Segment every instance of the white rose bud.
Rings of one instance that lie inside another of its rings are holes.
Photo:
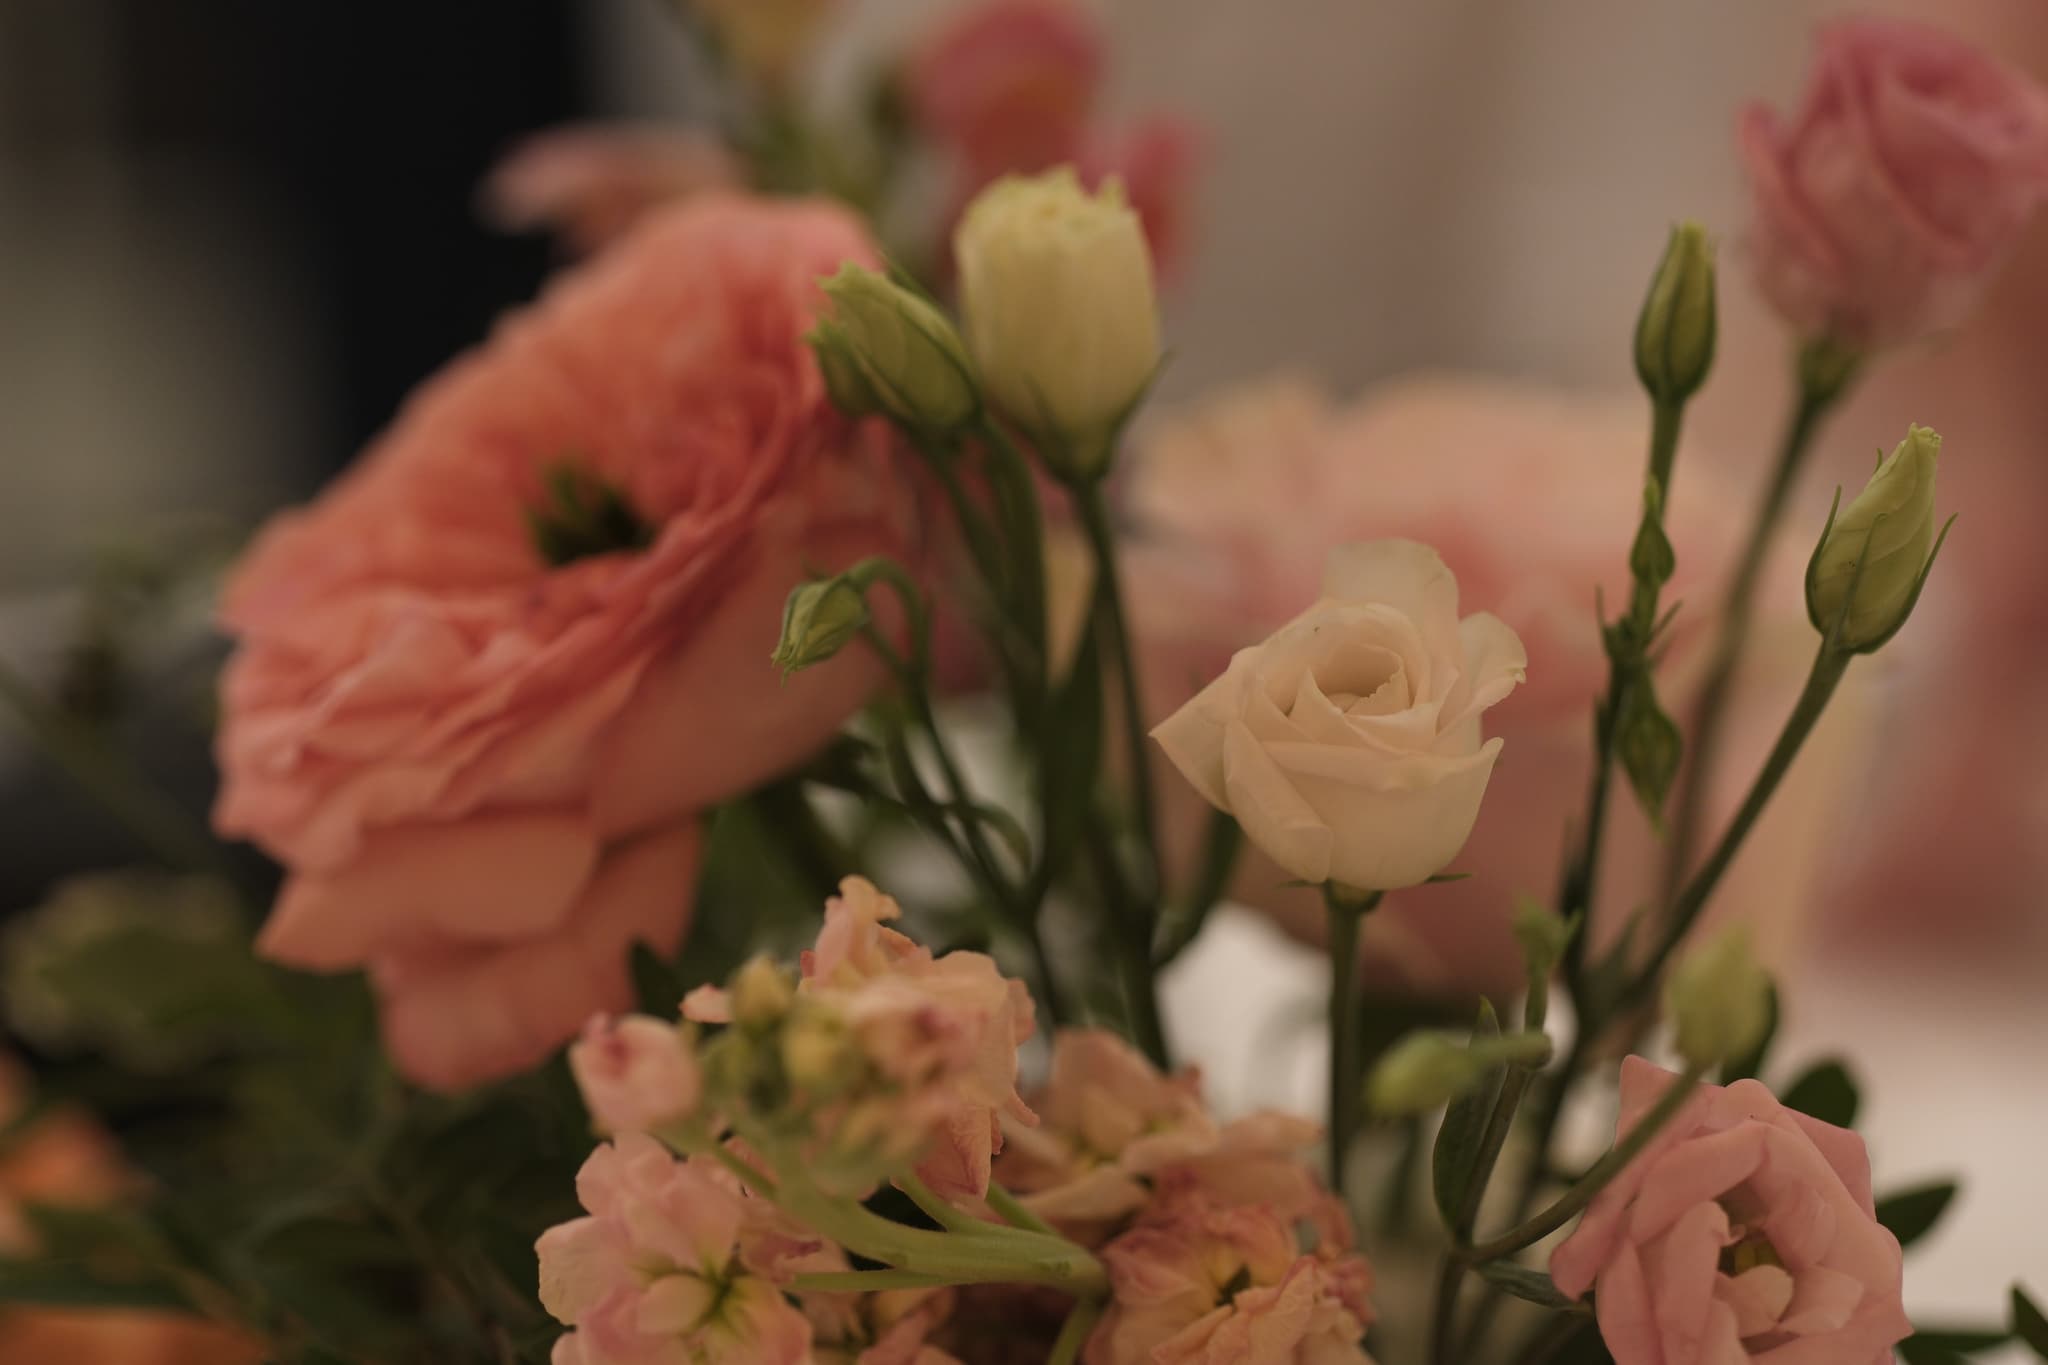
[[[1053,472],[1070,479],[1098,478],[1108,463],[1117,432],[1146,389],[1160,361],[1160,342],[1152,263],[1140,221],[1113,179],[1091,196],[1069,166],[1034,177],[1005,177],[972,201],[956,231],[955,244],[963,316],[970,347],[993,403],[1037,439]]]
[[[703,1086],[697,1057],[679,1027],[649,1016],[635,1015],[616,1020],[600,1017],[590,1021],[581,1037],[567,1050],[570,1068],[592,1118],[600,1129],[609,1133],[652,1131],[687,1118],[694,1112]]]
[[[1480,717],[1525,677],[1526,651],[1513,630],[1487,613],[1458,618],[1458,584],[1433,549],[1411,541],[1387,540],[1342,547],[1330,556],[1322,599],[1263,643],[1236,654],[1225,673],[1152,732],[1166,754],[1205,798],[1237,819],[1253,843],[1297,878],[1365,890],[1391,890],[1422,883],[1448,865],[1469,837],[1502,740],[1481,740]]]
[[[830,365],[850,355],[860,366],[873,401],[897,419],[922,430],[943,433],[961,428],[978,411],[979,395],[965,347],[951,321],[931,303],[876,272],[849,263],[821,284],[835,311],[812,337],[829,384],[834,378]],[[842,372],[834,400],[854,399],[857,391]]]
[[[1839,640],[1842,648],[1860,652],[1877,648],[1901,626],[1917,598],[1930,559],[1934,538],[1934,501],[1936,466],[1942,439],[1931,429],[1912,426],[1906,439],[1882,461],[1864,490],[1837,515],[1809,564],[1806,585],[1809,614],[1816,628],[1826,633],[1847,606]]]
[[[1749,925],[1733,924],[1690,953],[1673,970],[1664,991],[1665,1013],[1675,1026],[1677,1052],[1691,1065],[1706,1068],[1750,1052],[1762,1038],[1771,1018],[1770,979],[1754,958]]]

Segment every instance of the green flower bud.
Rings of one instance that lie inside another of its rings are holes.
[[[740,1026],[758,1030],[770,1028],[787,1014],[795,999],[794,983],[786,970],[766,955],[758,955],[743,965],[733,977],[731,988],[733,1020]]]
[[[1367,1081],[1367,1100],[1374,1112],[1389,1116],[1426,1112],[1446,1103],[1479,1083],[1494,1067],[1509,1063],[1540,1065],[1551,1056],[1551,1043],[1541,1032],[1474,1038],[1468,1043],[1452,1035],[1434,1031],[1419,1031],[1402,1038],[1381,1057]]]
[[[846,327],[828,318],[819,321],[805,337],[815,356],[830,400],[841,413],[856,419],[872,416],[884,411],[882,402],[868,378]]]
[[[1735,923],[1689,953],[1671,973],[1664,990],[1664,1011],[1675,1027],[1677,1052],[1693,1067],[1711,1067],[1751,1052],[1771,1023],[1770,978],[1753,957],[1749,925]]]
[[[928,432],[953,432],[966,424],[979,408],[979,393],[964,344],[952,323],[933,304],[877,272],[848,263],[821,285],[834,306],[828,327],[819,329],[827,345],[858,365],[876,405],[904,423]]]
[[[832,578],[804,583],[792,591],[786,602],[780,638],[770,660],[786,675],[826,662],[855,637],[870,618],[863,591],[843,573]]]
[[[1809,616],[1824,635],[1840,620],[1839,646],[1850,651],[1869,652],[1885,642],[1902,625],[1916,600],[1932,557],[1935,477],[1941,438],[1930,429],[1913,426],[1905,440],[1881,463],[1863,491],[1834,517],[1808,567],[1806,589]]]
[[[1634,341],[1636,371],[1647,392],[1659,403],[1682,403],[1700,388],[1713,362],[1717,332],[1714,249],[1700,225],[1686,222],[1674,228],[1639,315]]]

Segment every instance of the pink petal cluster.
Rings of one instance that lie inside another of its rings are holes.
[[[1263,1111],[1219,1126],[1201,1101],[1199,1072],[1189,1068],[1167,1077],[1119,1036],[1100,1029],[1070,1029],[1055,1035],[1049,1082],[1034,1102],[1041,1120],[1037,1128],[1013,1127],[996,1169],[1001,1182],[1036,1213],[1079,1241],[1096,1245],[1134,1215],[1193,1201],[1222,1209],[1258,1204],[1286,1221],[1311,1220],[1325,1244],[1349,1245],[1346,1215],[1300,1156],[1320,1139],[1320,1125],[1291,1115]]]
[[[1113,1301],[1083,1353],[1087,1365],[1370,1365],[1361,1343],[1370,1321],[1371,1273],[1363,1259],[1324,1248],[1305,1253],[1291,1227],[1270,1209],[1254,1205],[1222,1210],[1197,1199],[1184,1202],[1156,1221],[1148,1221],[1109,1244],[1102,1253],[1111,1277]]]
[[[760,1223],[775,1216],[711,1163],[676,1158],[658,1142],[642,1134],[626,1134],[593,1152],[577,1177],[578,1196],[589,1215],[552,1228],[538,1242],[541,1302],[554,1317],[573,1328],[554,1347],[553,1365],[804,1365],[811,1360],[811,1322],[784,1297],[778,1282],[787,1269],[768,1249],[787,1250],[783,1239],[754,1237]]]
[[[904,83],[912,117],[955,162],[949,225],[979,190],[1006,173],[1034,173],[1072,161],[1090,189],[1112,176],[1120,177],[1146,229],[1155,261],[1166,270],[1184,247],[1186,211],[1198,155],[1197,140],[1185,120],[1155,114],[1125,129],[1104,128],[1095,119],[1106,64],[1103,38],[1092,18],[1073,0],[983,0],[935,27],[905,64]]]
[[[1905,21],[1853,18],[1822,27],[1806,93],[1790,121],[1759,104],[1743,111],[1738,139],[1756,207],[1749,244],[1759,285],[1775,309],[1800,332],[1864,349],[1898,344],[1961,321],[2048,190],[2048,92],[2019,72],[1941,31]]]
[[[801,994],[832,1009],[843,1019],[866,1061],[894,1087],[884,1113],[863,1113],[859,1129],[929,1138],[930,1144],[916,1171],[932,1189],[948,1197],[975,1199],[986,1193],[994,1154],[1003,1147],[1005,1119],[1028,1126],[1036,1117],[1017,1092],[1017,1049],[1034,1031],[1034,1007],[1023,983],[1003,976],[991,958],[971,951],[938,956],[887,925],[902,914],[899,905],[862,877],[846,877],[839,896],[828,901],[816,946],[803,954]],[[707,1023],[730,1019],[730,1002],[723,991],[699,990],[684,1001],[685,1016]],[[845,1115],[826,1115],[828,1128]]]
[[[268,957],[315,971],[367,967],[380,994],[385,1037],[402,1071],[431,1086],[456,1087],[535,1065],[594,1013],[628,1004],[627,946],[673,950],[687,925],[698,858],[697,812],[786,768],[832,734],[882,676],[861,650],[778,685],[770,662],[783,596],[801,578],[879,551],[917,562],[915,499],[886,431],[836,414],[802,338],[821,302],[816,278],[876,252],[857,220],[837,207],[718,195],[667,212],[554,286],[421,390],[358,465],[311,506],[276,518],[231,576],[221,615],[240,645],[223,678],[218,830],[261,843],[291,874],[260,943]],[[618,497],[645,532],[642,543],[553,565],[538,549],[529,519],[550,507],[550,473],[566,466],[583,487]]]
[[[595,123],[566,125],[540,132],[514,146],[492,169],[480,192],[481,212],[494,227],[509,232],[548,230],[578,254],[593,252],[624,235],[640,219],[660,206],[710,191],[735,188],[744,182],[743,170],[734,154],[719,141],[699,132],[667,126]]]
[[[929,1336],[944,1325],[955,1310],[957,1291],[949,1288],[888,1290],[859,1294],[804,1291],[797,1297],[814,1330],[814,1365],[962,1365],[955,1356],[928,1341]],[[801,1273],[841,1271],[851,1268],[843,1253],[829,1246],[791,1266]]]
[[[571,1071],[593,1120],[604,1133],[649,1132],[691,1116],[703,1088],[696,1054],[675,1025],[647,1016],[630,1016],[623,1019],[593,1018],[567,1053]]]
[[[1912,1331],[1901,1304],[1902,1253],[1894,1236],[1876,1221],[1867,1152],[1856,1134],[1787,1109],[1759,1082],[1745,1079],[1727,1087],[1704,1086],[1616,1180],[1596,1196],[1573,1233],[1553,1254],[1549,1270],[1560,1291],[1575,1297],[1593,1288],[1600,1332],[1618,1365],[1724,1365],[1745,1360],[1888,1365],[1892,1346]],[[1678,1078],[1639,1057],[1623,1061],[1617,1134],[1628,1131]]]

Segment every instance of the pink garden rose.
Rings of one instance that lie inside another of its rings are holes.
[[[778,1287],[788,1268],[761,1248],[784,1249],[780,1238],[756,1239],[753,1224],[779,1217],[712,1162],[676,1158],[651,1137],[629,1133],[591,1153],[578,1176],[576,1189],[588,1216],[549,1229],[538,1241],[541,1302],[556,1319],[573,1328],[554,1347],[553,1365],[809,1365],[812,1325]]]
[[[874,261],[874,249],[854,217],[833,206],[710,196],[663,214],[550,289],[420,391],[366,456],[311,507],[278,516],[231,575],[220,614],[240,645],[223,678],[218,830],[255,840],[290,872],[259,947],[270,958],[315,971],[367,967],[380,994],[385,1038],[403,1072],[434,1087],[456,1087],[536,1065],[593,1014],[629,1004],[628,945],[672,951],[688,924],[699,849],[696,812],[787,769],[828,738],[882,678],[863,650],[780,683],[770,662],[784,596],[802,578],[880,551],[917,562],[915,499],[886,432],[835,413],[802,336],[821,301],[814,281],[847,260]]]
[[[1516,894],[1551,897],[1569,823],[1582,808],[1590,758],[1590,710],[1607,677],[1593,606],[1598,588],[1612,605],[1625,593],[1627,552],[1638,521],[1647,418],[1639,400],[1615,402],[1471,378],[1436,377],[1396,381],[1342,407],[1306,384],[1278,379],[1226,394],[1140,431],[1122,492],[1131,530],[1125,571],[1151,716],[1162,720],[1225,671],[1234,652],[1256,643],[1315,601],[1329,550],[1350,542],[1397,535],[1434,545],[1457,576],[1462,604],[1500,616],[1527,647],[1527,681],[1487,714],[1487,731],[1506,740],[1468,844],[1451,865],[1469,878],[1395,894],[1365,924],[1366,949],[1377,975],[1422,993],[1511,993],[1521,980],[1521,955],[1508,926]],[[1721,903],[1752,906],[1771,951],[1795,931],[1842,753],[1854,731],[1854,693],[1844,693],[1790,777],[1807,795],[1780,801],[1776,818],[1736,860]],[[1679,570],[1665,600],[1682,602],[1661,687],[1666,707],[1680,715],[1746,503],[1707,450],[1689,442],[1679,455],[1668,522]],[[1759,621],[1729,719],[1729,760],[1720,765],[1708,815],[1733,810],[1810,662],[1814,638],[1792,592]],[[1655,890],[1662,847],[1623,789],[1614,798],[1603,863],[1600,933]],[[1248,849],[1230,893],[1317,942],[1325,920],[1318,892],[1286,885],[1290,875]],[[1207,813],[1183,782],[1165,781],[1168,836],[1176,862],[1190,858]],[[1796,582],[1804,548],[1787,543],[1767,582]]]
[[[2028,78],[1940,30],[1897,20],[1851,19],[1823,26],[1807,91],[1789,123],[1768,107],[1753,104],[1741,115],[1739,143],[1756,205],[1750,247],[1759,284],[1772,305],[1800,332],[1868,349],[1903,342],[1960,322],[2048,189],[2048,93]]]
[[[492,225],[507,232],[549,230],[579,255],[597,250],[621,236],[646,214],[668,203],[710,191],[737,187],[744,179],[743,169],[732,152],[716,139],[688,129],[660,126],[592,124],[566,125],[540,132],[519,143],[492,169],[480,192],[482,212]]]
[[[976,187],[1004,173],[1035,173],[1074,157],[1089,127],[1105,64],[1101,37],[1092,19],[1074,0],[983,0],[936,26],[910,58],[904,75],[907,97],[917,124],[962,162]]]
[[[1561,1292],[1576,1297],[1593,1288],[1600,1332],[1618,1365],[1720,1365],[1748,1360],[1835,1365],[1890,1365],[1891,1347],[1913,1330],[1901,1304],[1902,1257],[1898,1241],[1876,1221],[1867,1153],[1858,1135],[1784,1108],[1760,1082],[1745,1079],[1727,1087],[1703,1086],[1637,1158],[1592,1201],[1572,1235],[1553,1252],[1549,1271]],[[1678,1078],[1637,1056],[1623,1061],[1617,1135],[1629,1131]]]

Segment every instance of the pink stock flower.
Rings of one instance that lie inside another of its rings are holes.
[[[1912,1331],[1901,1304],[1902,1260],[1898,1241],[1875,1220],[1868,1155],[1858,1135],[1785,1108],[1760,1082],[1745,1079],[1727,1087],[1704,1086],[1621,1174],[1594,1198],[1574,1232],[1552,1255],[1549,1271],[1561,1292],[1576,1297],[1593,1288],[1600,1332],[1618,1365],[1723,1365],[1750,1360],[1858,1365],[1889,1365],[1892,1346]],[[1617,1134],[1627,1132],[1678,1078],[1636,1056],[1623,1060]]]
[[[1201,1100],[1199,1074],[1191,1068],[1166,1077],[1119,1037],[1102,1029],[1069,1029],[1055,1035],[1049,1085],[1036,1099],[1041,1123],[1035,1128],[1011,1127],[996,1175],[1034,1211],[1080,1241],[1097,1243],[1133,1214],[1193,1200],[1224,1208],[1260,1204],[1286,1220],[1313,1219],[1326,1242],[1349,1245],[1349,1227],[1342,1212],[1300,1156],[1320,1139],[1320,1125],[1288,1115],[1262,1112],[1219,1126]]]
[[[815,1365],[962,1365],[953,1355],[928,1342],[927,1338],[946,1323],[955,1308],[957,1293],[952,1288],[890,1290],[862,1293],[804,1292],[797,1297],[813,1328]],[[827,1246],[791,1267],[801,1273],[844,1271],[851,1268],[841,1250]]]
[[[802,337],[820,301],[816,278],[875,251],[855,219],[837,207],[711,196],[654,218],[614,250],[570,273],[420,392],[360,464],[310,507],[277,517],[231,576],[221,617],[241,643],[223,678],[218,830],[261,843],[291,874],[259,945],[267,956],[314,971],[368,967],[381,997],[385,1038],[403,1072],[429,1085],[456,1087],[535,1065],[595,1013],[629,1003],[628,945],[673,950],[687,925],[699,852],[695,812],[782,771],[832,734],[882,676],[863,650],[779,684],[769,660],[786,591],[804,576],[880,551],[916,560],[914,502],[885,431],[837,416]]]
[[[1789,123],[1768,107],[1752,104],[1742,115],[1737,135],[1756,206],[1749,244],[1759,285],[1775,309],[1797,330],[1864,349],[1900,343],[1960,322],[2048,189],[2048,92],[2018,72],[1937,29],[1897,20],[1851,19],[1825,25],[1800,111]]]
[[[637,221],[666,204],[709,191],[734,188],[744,181],[743,171],[733,153],[719,141],[692,130],[660,126],[593,124],[568,125],[539,132],[519,143],[494,166],[480,190],[480,209],[489,223],[505,232],[548,231],[579,254],[592,252],[623,236]]]
[[[1141,219],[1157,271],[1163,276],[1170,275],[1185,259],[1195,180],[1202,158],[1201,137],[1192,122],[1171,115],[1153,115],[1114,133],[1090,133],[1075,162],[1083,184],[1092,190],[1113,175],[1123,183],[1128,203]]]
[[[612,1133],[652,1130],[688,1117],[695,1108],[703,1087],[696,1057],[675,1025],[647,1016],[629,1016],[622,1019],[593,1018],[568,1052],[569,1065],[591,1115],[601,1130]]]
[[[1104,67],[1101,38],[1090,18],[1072,0],[985,0],[940,24],[910,58],[905,74],[906,93],[913,115],[927,133],[960,159],[975,186],[1008,172],[1037,172],[1074,157],[1089,124]]]
[[[712,1164],[677,1158],[644,1134],[626,1134],[593,1152],[578,1175],[577,1190],[588,1216],[551,1228],[538,1241],[541,1301],[553,1317],[574,1329],[556,1344],[554,1365],[802,1365],[810,1360],[811,1324],[785,1299],[777,1283],[786,1267],[750,1252],[752,1224],[775,1216]]]
[[[1315,600],[1331,548],[1390,535],[1433,544],[1457,574],[1462,603],[1498,614],[1527,646],[1529,680],[1488,714],[1488,731],[1507,741],[1467,846],[1452,866],[1470,878],[1391,895],[1364,930],[1374,974],[1421,993],[1510,993],[1521,983],[1521,956],[1508,927],[1515,895],[1550,896],[1567,824],[1582,804],[1588,772],[1587,717],[1607,674],[1593,607],[1598,589],[1611,605],[1626,588],[1627,551],[1639,519],[1646,422],[1640,406],[1472,378],[1428,377],[1394,382],[1342,407],[1308,384],[1275,379],[1225,395],[1140,431],[1122,491],[1132,529],[1125,570],[1151,716],[1162,720],[1223,672],[1235,651],[1255,644]],[[1666,517],[1679,565],[1666,600],[1682,600],[1660,695],[1672,714],[1682,714],[1746,502],[1708,451],[1689,443],[1678,457],[1678,492]],[[1811,631],[1797,607],[1760,619],[1729,718],[1730,752],[1708,806],[1709,821],[1732,809],[1782,718],[1782,685],[1796,689],[1812,650]],[[1733,868],[1743,887],[1722,903],[1747,904],[1789,937],[1823,838],[1816,829],[1769,829]],[[1654,893],[1663,845],[1622,795],[1607,830],[1599,932],[1611,930],[1614,912]],[[1324,918],[1318,893],[1286,886],[1287,874],[1248,850],[1230,893],[1307,939],[1320,940]],[[1853,713],[1845,698],[1794,775],[1823,812]],[[1164,783],[1169,841],[1178,860],[1192,857],[1207,811],[1178,779]],[[1795,576],[1802,547],[1787,545],[1782,570]]]
[[[902,1143],[925,1150],[916,1172],[932,1189],[948,1197],[974,1199],[986,1194],[994,1154],[1003,1147],[1005,1119],[1028,1126],[1037,1120],[1017,1091],[1017,1049],[1034,1031],[1034,1009],[1023,983],[1003,976],[992,959],[981,953],[953,952],[939,957],[886,924],[902,914],[899,905],[862,877],[844,879],[840,895],[828,901],[816,947],[803,952],[800,994],[837,1014],[869,1066],[892,1087],[889,1095],[855,1112],[824,1115],[825,1137]],[[684,999],[685,1017],[705,1023],[728,1023],[733,1012],[727,991],[699,988]]]
[[[1158,1221],[1148,1221],[1114,1241],[1102,1253],[1111,1278],[1112,1303],[1082,1355],[1088,1365],[1370,1365],[1360,1344],[1373,1316],[1368,1303],[1372,1273],[1362,1258],[1325,1252],[1303,1253],[1290,1227],[1270,1210],[1256,1207],[1220,1210],[1197,1201],[1183,1205]]]

